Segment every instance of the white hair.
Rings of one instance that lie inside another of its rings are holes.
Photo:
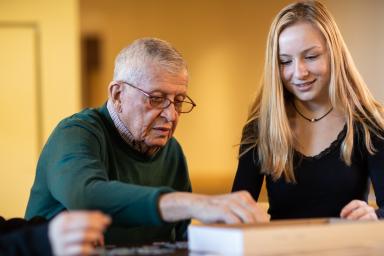
[[[142,38],[136,40],[128,46],[120,51],[115,60],[114,76],[113,81],[125,81],[136,84],[148,82],[153,79],[155,74],[150,72],[159,68],[173,74],[179,74],[182,72],[187,71],[187,65],[180,53],[169,43],[163,40],[155,38]]]

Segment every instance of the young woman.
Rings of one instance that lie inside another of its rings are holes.
[[[289,5],[279,12],[271,26],[268,38],[263,80],[255,101],[252,106],[247,122],[243,129],[238,168],[232,190],[248,190],[257,201],[265,177],[268,194],[271,219],[322,217],[338,217],[355,220],[364,219],[377,219],[384,216],[384,108],[374,99],[357,70],[334,19],[324,5],[316,1],[306,1]],[[367,204],[370,179],[372,182],[379,208],[375,209]]]

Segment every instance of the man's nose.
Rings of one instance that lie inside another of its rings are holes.
[[[169,122],[172,122],[176,120],[176,119],[179,114],[176,110],[173,102],[171,102],[171,103],[168,107],[163,109],[161,115],[162,116]]]

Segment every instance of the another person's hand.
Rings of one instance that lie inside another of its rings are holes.
[[[241,191],[223,195],[212,196],[187,193],[171,193],[163,195],[160,201],[160,209],[162,216],[165,221],[177,221],[181,219],[194,218],[202,222],[207,223],[221,222],[230,224],[239,223],[269,222],[270,217],[266,212],[262,210],[249,193],[245,191]]]
[[[75,211],[71,212],[62,212],[49,223],[48,234],[52,249],[54,255],[90,255],[93,251],[96,245],[104,245],[104,239],[103,232],[110,223],[111,219],[102,213],[97,211]]]
[[[365,201],[357,200],[353,200],[345,206],[342,210],[339,217],[344,218],[350,220],[377,220],[378,218],[374,208],[368,205]]]

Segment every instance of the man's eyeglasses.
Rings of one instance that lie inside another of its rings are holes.
[[[176,111],[179,113],[187,113],[191,112],[196,105],[192,99],[186,95],[182,97],[185,97],[181,100],[175,99],[176,100],[172,101],[166,97],[161,96],[157,96],[151,95],[147,92],[127,82],[121,81],[119,82],[129,86],[136,89],[145,95],[149,100],[150,105],[155,108],[160,109],[165,109],[169,107],[171,103],[173,103]]]

